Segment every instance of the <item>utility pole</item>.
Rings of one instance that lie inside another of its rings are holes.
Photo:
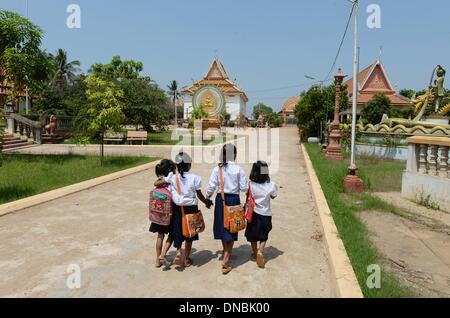
[[[25,94],[26,102],[25,100],[26,106],[26,113],[28,116],[29,112],[29,99],[28,88],[28,84],[25,88]],[[29,5],[28,0],[26,0],[26,18],[29,19]],[[27,76],[27,80],[28,82],[28,78]]]
[[[357,175],[357,171],[358,169],[356,165],[355,154],[356,128],[357,106],[359,86],[358,80],[359,68],[359,54],[360,52],[358,36],[358,22],[359,0],[352,0],[354,8],[354,13],[355,17],[354,24],[354,51],[353,80],[352,117],[351,142],[351,158],[350,165],[348,169],[348,174],[344,180],[344,187],[347,192],[361,192],[364,190],[364,186],[363,182]]]

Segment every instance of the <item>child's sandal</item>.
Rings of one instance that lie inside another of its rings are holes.
[[[173,261],[173,265],[180,266],[181,266],[181,262],[182,256],[181,254],[177,254],[174,260]]]
[[[232,267],[228,265],[222,265],[222,274],[225,275],[226,275],[232,271]]]
[[[264,268],[265,264],[265,261],[263,253],[260,251],[258,251],[256,258],[256,260],[258,267],[263,268]]]
[[[189,258],[187,258],[184,263],[184,267],[188,268],[188,267],[192,266],[193,263],[191,259]]]

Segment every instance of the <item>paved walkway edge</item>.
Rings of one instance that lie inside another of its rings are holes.
[[[301,146],[305,158],[306,166],[314,196],[316,206],[318,210],[324,235],[329,264],[334,278],[334,282],[337,296],[344,298],[363,298],[363,295],[342,240],[340,239],[339,234],[330,210],[327,201],[323,192],[309,156],[303,144]]]
[[[149,163],[103,176],[92,179],[40,194],[0,205],[0,217],[34,206],[60,198],[71,194],[86,190],[111,181],[118,179],[143,171],[153,168],[159,162],[155,161]]]

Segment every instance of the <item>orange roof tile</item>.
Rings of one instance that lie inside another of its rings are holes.
[[[299,101],[299,98],[295,96],[294,96],[290,98],[283,104],[283,106],[281,112],[294,112],[295,107]]]

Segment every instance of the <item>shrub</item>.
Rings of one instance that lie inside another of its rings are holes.
[[[390,100],[382,93],[374,95],[373,99],[368,102],[365,106],[362,112],[363,118],[367,119],[369,123],[374,125],[380,123],[384,114],[391,116],[391,109]]]

